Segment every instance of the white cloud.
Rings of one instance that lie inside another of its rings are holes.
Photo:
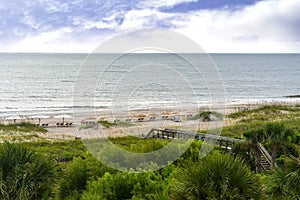
[[[20,22],[24,24],[29,26],[30,27],[34,29],[36,29],[40,27],[40,23],[39,25],[34,18],[27,13],[29,12],[25,12],[24,15],[24,16],[21,20]]]
[[[78,18],[74,18],[73,21],[73,25],[79,26],[83,28],[84,29],[90,29],[94,28],[101,29],[113,29],[117,28],[118,24],[115,18],[108,18],[97,21],[93,20]]]
[[[14,28],[12,31],[12,32],[14,35],[15,36],[21,38],[25,37],[26,35],[26,33],[18,28]]]
[[[112,32],[121,32],[145,27],[152,28],[168,27],[189,37],[203,47],[206,52],[252,52],[256,53],[261,52],[300,52],[300,0],[266,0],[234,11],[227,8],[220,10],[203,10],[187,13],[165,13],[153,8],[146,8],[138,10],[120,11],[116,12],[112,15],[98,20],[73,17],[73,26],[77,28],[62,28],[34,35],[27,35],[24,40],[11,45],[9,48],[2,47],[1,51],[48,52],[90,52],[107,37],[111,37],[111,33],[107,33],[103,36],[104,32],[88,31],[91,29],[112,29]],[[189,0],[174,0],[169,2],[159,1],[157,7],[172,5]],[[34,27],[38,26],[29,16],[25,22]],[[81,39],[75,38],[79,35],[82,39],[82,32],[89,34],[84,42]],[[122,18],[124,19],[120,26],[116,20]],[[16,33],[22,36],[23,33],[16,29]]]
[[[158,22],[161,22],[170,21],[167,19],[175,17],[174,16],[173,14],[164,13],[151,9],[145,9],[141,10],[132,10],[128,12],[124,15],[124,20],[122,24],[119,29],[122,30],[126,30],[142,28],[148,27],[147,28],[151,27],[152,28],[157,27]]]
[[[176,27],[174,30],[187,36],[194,40],[208,52],[250,52],[254,53],[265,52],[300,52],[300,36],[295,31],[297,28],[296,22],[300,26],[300,17],[298,13],[300,9],[300,0],[294,0],[287,1],[283,0],[266,0],[250,6],[237,10],[224,9],[220,10],[204,10],[188,13],[163,13],[154,9],[132,10],[125,14],[124,21],[119,30],[129,30],[146,27],[150,27],[155,28],[161,22],[167,22]]]
[[[269,52],[299,52],[300,48],[299,35],[295,32],[295,28],[299,30],[296,23],[298,22],[298,27],[300,24],[300,16],[297,14],[300,9],[300,0],[291,0],[287,1],[283,0],[270,0],[268,1],[262,1],[252,6],[247,7],[241,10],[234,11],[228,10],[201,11],[185,14],[185,21],[174,21],[173,23],[177,25],[177,31],[184,34],[197,42],[208,52]]]
[[[75,52],[79,51],[86,52],[92,50],[91,48],[91,44],[86,43],[86,44],[75,42],[70,38],[68,36],[72,31],[72,29],[68,28],[63,28],[58,30],[46,32],[36,35],[33,36],[31,35],[26,36],[25,39],[12,45],[8,47],[8,52]]]
[[[96,28],[101,29],[112,29],[116,27],[118,25],[117,22],[113,21],[111,22],[97,21],[99,22],[93,21],[88,21],[84,24],[83,28],[86,29]]]
[[[70,8],[68,4],[66,3],[60,2],[62,1],[52,0],[42,0],[40,1],[41,3],[46,5],[45,8],[45,9],[48,13],[59,12],[65,12],[65,13],[70,11]]]

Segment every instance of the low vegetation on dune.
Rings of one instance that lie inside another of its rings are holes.
[[[212,111],[200,111],[199,113],[189,118],[191,120],[199,120],[207,122],[210,121],[217,119],[223,119],[224,116],[220,113]]]
[[[5,141],[5,140],[15,142],[34,141],[40,141],[41,139],[39,136],[39,134],[47,133],[48,131],[44,128],[40,126],[37,126],[33,124],[26,122],[21,122],[21,123],[1,124],[0,125],[0,140]]]
[[[28,122],[22,122],[20,123],[11,123],[6,125],[4,124],[0,124],[0,130],[5,133],[6,132],[13,132],[11,131],[18,132],[46,132],[48,131],[44,128],[40,126],[37,126]]]
[[[300,130],[299,124],[300,122],[300,106],[288,106],[274,105],[272,106],[265,106],[261,108],[234,113],[228,115],[227,118],[229,120],[233,119],[237,122],[233,125],[224,127],[221,135],[244,139],[244,133],[251,131],[257,131],[263,128],[267,123],[272,122],[278,122],[282,124],[288,128],[294,130],[297,134]]]
[[[125,199],[142,200],[156,200],[219,199],[300,199],[300,130],[299,107],[275,106],[270,106],[232,114],[227,117],[238,121],[233,126],[224,127],[222,135],[242,139],[246,142],[235,144],[230,151],[216,146],[205,158],[199,158],[199,152],[203,145],[202,141],[194,140],[184,154],[174,162],[161,169],[144,173],[123,172],[113,169],[98,161],[91,153],[97,153],[97,149],[102,148],[103,143],[102,139],[58,141],[20,142],[14,143],[3,142],[0,146],[0,199],[75,199],[92,200],[96,199],[119,200]],[[170,140],[145,139],[130,137],[117,137],[109,140],[121,150],[137,153],[148,153],[165,147],[170,144]],[[277,166],[267,171],[259,167],[257,148],[257,144],[263,144]],[[117,161],[127,164],[135,162],[129,158],[116,155]],[[9,129],[16,131],[22,129],[20,125],[14,124],[0,129],[5,131]],[[39,127],[27,124],[26,130],[40,131]],[[97,144],[91,152],[85,148],[87,144]],[[100,122],[101,125],[110,127],[119,125]],[[142,159],[140,165],[135,166],[137,171],[144,164]],[[110,154],[114,153],[103,146]]]
[[[240,112],[233,113],[228,115],[227,117],[233,119],[237,120],[239,122],[243,122],[247,123],[255,121],[275,121],[291,119],[299,119],[300,117],[300,107],[298,106],[293,106],[273,105],[269,105],[271,106],[266,106],[256,109],[251,110],[247,110]]]
[[[99,123],[99,124],[107,128],[114,127],[128,127],[133,126],[135,125],[128,122],[115,120],[117,121],[114,122],[110,122],[105,120],[101,120],[97,122]]]

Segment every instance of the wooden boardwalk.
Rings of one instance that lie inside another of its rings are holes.
[[[221,147],[226,149],[227,150],[231,150],[231,147],[236,143],[242,143],[247,141],[245,140],[244,140],[233,138],[216,135],[210,134],[200,133],[181,130],[174,129],[170,129],[166,128],[167,129],[151,129],[145,137],[145,138],[164,139],[193,139],[200,140],[217,144]],[[265,170],[269,170],[273,167],[271,163],[271,157],[267,150],[265,149],[263,145],[259,143],[258,147],[260,154],[260,164],[262,169]],[[275,162],[275,166],[277,166],[276,164]]]
[[[145,138],[164,139],[175,139],[173,138],[182,139],[193,139],[205,141],[210,142],[217,144],[222,147],[229,149],[235,143],[245,142],[242,140],[233,138],[225,137],[217,135],[201,133],[197,133],[188,131],[173,129],[151,129]]]

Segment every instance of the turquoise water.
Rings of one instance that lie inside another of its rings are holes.
[[[125,57],[114,61],[109,68],[104,68],[100,63],[96,63],[94,67],[95,72],[90,76],[101,74],[97,79],[92,105],[101,110],[109,107],[116,97],[118,106],[127,105],[144,108],[161,104],[166,105],[179,105],[181,96],[188,96],[190,91],[194,91],[192,95],[199,105],[209,104],[211,96],[207,82],[185,63],[171,55],[145,54],[138,54]],[[87,54],[9,54],[1,53],[0,58],[0,78],[1,82],[0,97],[0,115],[9,115],[17,113],[72,112],[74,90],[74,86],[82,66],[86,58]],[[266,101],[297,101],[297,98],[285,97],[293,95],[300,95],[300,54],[210,54],[211,58],[221,75],[227,103],[246,103]],[[115,92],[129,94],[125,96],[111,95]],[[203,68],[200,74],[211,73]],[[142,80],[148,80],[145,85]],[[174,85],[173,89],[167,86]],[[112,58],[106,55],[108,60]],[[158,66],[164,66],[161,70]],[[215,77],[212,73],[210,77]],[[205,65],[210,63],[202,63]]]

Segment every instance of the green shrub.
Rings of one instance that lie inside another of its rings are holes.
[[[86,162],[80,158],[75,158],[69,165],[66,171],[66,175],[63,180],[63,181],[60,186],[60,199],[80,199],[81,193],[84,189],[85,189],[88,176],[87,175],[87,169]]]
[[[240,158],[234,158],[229,155],[223,155],[215,153],[207,156],[197,163],[191,164],[186,169],[181,169],[173,175],[176,180],[174,184],[172,199],[248,199],[261,199],[262,195],[262,191],[260,181],[257,176],[254,175],[243,162]]]
[[[97,160],[91,155],[87,153],[83,157],[78,157],[73,159],[73,161],[69,163],[66,169],[60,184],[59,195],[59,199],[80,199],[82,193],[86,188],[87,182],[95,180],[100,177],[102,177],[105,173],[110,172],[112,173],[116,171],[104,165]]]
[[[267,178],[266,184],[267,186],[267,191],[270,196],[275,199],[299,199],[300,197],[300,158],[291,157],[287,157],[284,162],[284,166],[279,168],[274,168],[271,172],[271,173]]]
[[[115,174],[105,173],[105,175],[97,180],[88,183],[87,189],[82,196],[82,200],[88,200],[105,199],[109,200],[130,199],[141,199],[145,200],[149,199],[154,199],[155,197],[159,197],[159,199],[163,200],[162,196],[167,197],[169,196],[168,191],[163,191],[168,188],[168,179],[164,180],[161,175],[157,172],[141,173],[128,173],[118,172]]]
[[[25,199],[29,200],[32,199],[47,199],[51,197],[53,193],[53,186],[56,180],[55,173],[55,168],[52,162],[44,158],[35,152],[30,149],[19,144],[12,144],[5,142],[0,148],[0,199],[7,200],[14,199],[18,200]]]

